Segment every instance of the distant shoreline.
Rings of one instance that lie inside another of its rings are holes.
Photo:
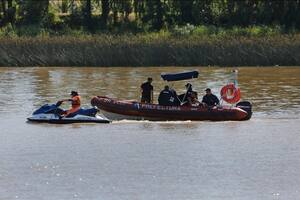
[[[72,36],[50,37],[4,37],[0,38],[0,66],[22,66],[103,66],[103,67],[116,66],[216,66],[300,66],[300,35],[281,35],[256,37],[234,36],[219,37],[211,36],[165,36],[160,34],[147,36],[140,35],[140,36],[129,35],[113,36],[106,34],[94,36],[82,36],[78,37]]]

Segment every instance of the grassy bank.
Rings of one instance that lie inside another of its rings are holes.
[[[210,65],[227,66],[271,66],[275,65],[294,66],[300,66],[300,33],[284,34],[272,31],[273,29],[263,31],[254,29],[244,30],[238,29],[225,32],[221,30],[216,30],[212,33],[210,29],[193,29],[185,27],[173,32],[164,32],[133,35],[129,34],[118,35],[100,34],[93,35],[81,34],[71,34],[64,36],[52,36],[44,33],[34,37],[11,35],[2,34],[0,38],[0,66],[186,66],[195,65],[206,66]]]

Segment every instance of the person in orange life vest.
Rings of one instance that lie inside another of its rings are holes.
[[[80,109],[81,103],[81,98],[78,93],[79,92],[73,91],[71,91],[71,98],[69,99],[64,99],[60,101],[62,102],[67,101],[71,101],[71,108],[69,110],[65,111],[66,112],[62,115],[66,117],[72,113],[76,112]]]

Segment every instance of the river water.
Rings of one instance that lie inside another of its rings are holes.
[[[242,98],[253,103],[253,116],[249,121],[235,122],[167,122],[121,121],[110,124],[86,124],[56,125],[27,123],[26,118],[37,108],[43,104],[55,102],[59,99],[66,98],[71,90],[78,90],[82,97],[84,106],[89,107],[92,96],[103,95],[125,99],[139,99],[139,86],[149,76],[154,78],[155,98],[165,84],[160,78],[161,72],[177,72],[196,69],[200,71],[200,77],[191,83],[201,96],[205,88],[210,87],[219,97],[219,90],[231,77],[232,68],[163,67],[143,68],[52,68],[0,68],[0,199],[31,199],[48,200],[69,199],[96,200],[100,199],[111,200],[120,200],[195,199],[264,199],[299,199],[300,193],[300,67],[247,67],[239,68],[238,82],[242,93]],[[184,91],[184,82],[179,82],[171,85],[180,93]]]

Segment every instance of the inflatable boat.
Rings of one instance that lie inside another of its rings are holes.
[[[98,96],[91,99],[91,105],[98,107],[101,111],[108,119],[115,120],[122,120],[126,119],[133,120],[140,120],[163,121],[183,121],[187,120],[198,121],[208,120],[213,121],[226,121],[230,120],[237,121],[247,120],[251,118],[252,112],[250,103],[246,101],[240,102],[234,106],[216,106],[212,107],[198,106],[164,106],[156,104],[146,104],[134,101],[119,100],[103,96]]]
[[[238,121],[251,119],[252,113],[252,106],[250,102],[246,101],[236,102],[240,101],[240,90],[237,86],[237,78],[235,78],[234,84],[228,84],[221,89],[221,98],[232,105],[223,105],[207,106],[206,104],[200,103],[197,105],[188,104],[186,100],[185,100],[188,94],[189,88],[188,89],[181,99],[176,96],[180,104],[173,105],[171,101],[172,97],[166,100],[172,105],[147,104],[134,101],[120,100],[111,98],[104,96],[99,96],[95,97],[91,100],[91,104],[99,108],[106,117],[112,120],[121,120],[125,119],[142,120],[167,121],[178,121],[187,120],[200,121],[204,120],[217,121],[224,121],[233,120]],[[169,82],[172,81],[178,81],[198,78],[199,72],[197,71],[188,71],[190,72],[185,72],[170,74],[161,74],[161,78],[165,81]],[[190,86],[191,88],[191,84],[186,84]]]

